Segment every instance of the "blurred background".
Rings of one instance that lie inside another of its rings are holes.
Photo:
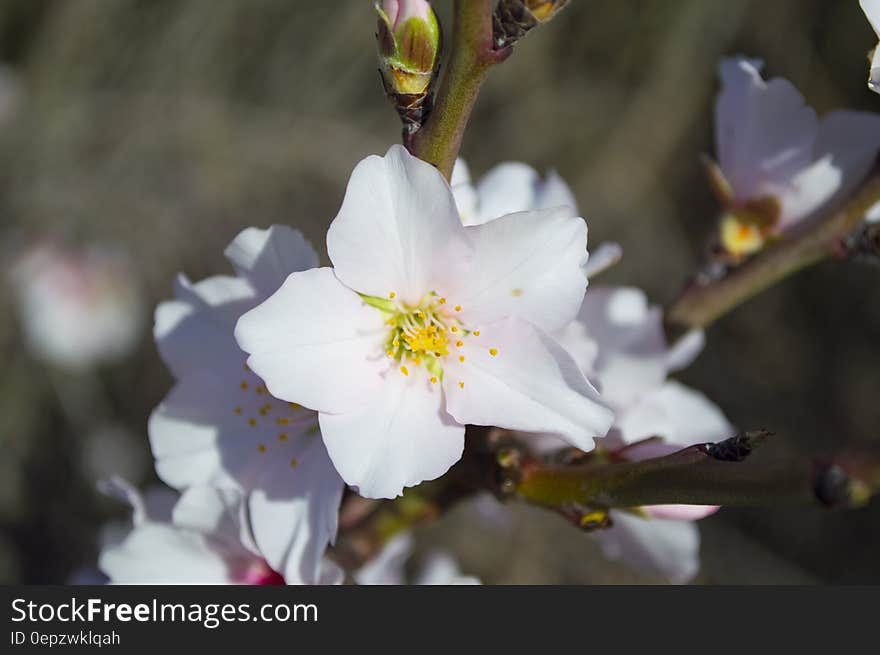
[[[301,228],[323,254],[323,234],[338,208],[350,171],[365,154],[382,153],[399,138],[398,120],[382,94],[374,53],[374,15],[369,1],[293,2],[286,0],[1,0],[0,10],[0,269],[0,582],[58,583],[89,574],[106,522],[126,517],[126,509],[96,493],[95,481],[117,471],[139,485],[155,483],[145,430],[147,416],[172,383],[150,339],[152,307],[170,295],[173,275],[180,270],[195,278],[230,272],[222,248],[245,226],[287,223]],[[591,244],[613,239],[624,246],[625,258],[601,282],[641,286],[660,303],[673,299],[713,234],[716,209],[697,156],[711,151],[717,61],[727,53],[765,58],[767,74],[788,77],[821,113],[841,106],[880,112],[880,98],[866,90],[867,52],[877,43],[855,0],[575,0],[559,18],[522,41],[511,59],[493,72],[480,98],[462,150],[476,177],[501,160],[523,160],[543,171],[553,167],[570,183],[589,222]],[[777,430],[774,456],[831,451],[880,443],[880,267],[827,262],[775,287],[712,326],[704,355],[680,377],[716,401],[736,426]],[[880,502],[855,512],[725,509],[701,523],[703,564],[698,583],[880,583]],[[517,506],[502,524],[484,520],[482,507],[472,504],[417,532],[419,544],[445,545],[460,558],[463,570],[497,583],[660,582],[605,560],[595,542],[553,515]],[[451,2],[434,2],[443,20]]]

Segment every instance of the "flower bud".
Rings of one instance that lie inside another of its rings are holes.
[[[496,48],[500,49],[512,46],[530,30],[554,17],[568,2],[568,0],[500,0],[493,15],[493,36]]]
[[[438,67],[441,45],[441,32],[439,23],[428,0],[384,0],[376,3],[378,18],[378,41],[380,61],[380,70],[385,89],[407,127],[413,131],[421,124],[430,106],[430,94]]]

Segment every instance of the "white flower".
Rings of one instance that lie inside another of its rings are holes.
[[[358,585],[406,585],[405,565],[413,550],[412,536],[405,532],[392,537],[377,555],[352,575]],[[481,585],[480,579],[462,574],[458,564],[452,556],[444,551],[434,549],[429,552],[420,564],[419,570],[412,582],[413,585]]]
[[[853,191],[869,172],[880,149],[880,116],[863,112],[837,110],[819,119],[813,109],[805,105],[803,97],[787,80],[777,78],[764,82],[760,73],[762,62],[739,57],[723,60],[720,66],[722,89],[716,104],[716,144],[719,167],[712,169],[714,186],[720,195],[726,212],[721,225],[721,240],[725,248],[734,255],[747,255],[760,250],[768,239],[834,205]]]
[[[327,450],[343,478],[366,496],[393,498],[405,487],[439,477],[462,456],[465,423],[558,433],[582,449],[592,449],[594,437],[604,435],[613,418],[572,358],[547,334],[567,324],[577,314],[587,282],[583,267],[587,259],[585,222],[564,208],[513,214],[479,226],[463,227],[448,184],[436,169],[394,145],[385,157],[371,156],[359,163],[352,174],[341,209],[328,231],[327,246],[334,267],[292,274],[276,294],[241,318],[235,332],[253,370],[263,378],[273,395],[317,410]]]
[[[190,488],[183,493],[172,507],[161,498],[158,502],[151,502],[155,497],[145,497],[118,478],[105,485],[105,491],[129,501],[133,508],[133,527],[130,533],[118,542],[103,547],[99,560],[99,569],[115,584],[231,584],[270,585],[285,584],[285,578],[270,566],[260,553],[251,534],[241,496],[235,491],[203,486]],[[326,561],[318,582],[326,584],[341,583],[341,571]]]
[[[875,32],[880,39],[880,0],[860,0],[860,5],[863,11]],[[871,56],[871,62],[868,86],[872,91],[880,93],[880,48],[875,48]]]
[[[118,251],[95,245],[79,250],[45,242],[27,251],[12,268],[11,279],[17,299],[18,311],[29,346],[41,358],[60,367],[78,371],[121,358],[133,348],[140,333],[143,314],[142,299],[128,259]]]
[[[649,305],[643,292],[635,288],[593,286],[585,299],[578,318],[560,335],[560,341],[571,353],[579,353],[579,364],[615,411],[615,423],[602,443],[603,448],[617,451],[625,459],[633,461],[666,455],[691,445],[715,441],[733,436],[734,430],[719,409],[703,395],[667,378],[669,374],[689,364],[702,349],[702,332],[691,333],[673,347],[668,346],[663,330],[662,313],[659,307]],[[699,534],[692,521],[707,516],[719,508],[712,506],[663,505],[638,508],[636,512],[612,510],[613,528],[593,532],[610,558],[621,559],[642,570],[661,573],[676,583],[685,582],[695,575],[699,566]],[[662,437],[662,441],[654,440],[626,447],[655,436]]]
[[[274,292],[290,273],[317,266],[317,255],[299,232],[279,225],[266,230],[250,228],[241,232],[224,252],[239,273],[236,277],[215,276],[193,284],[181,275],[176,282],[175,299],[158,305],[154,333],[160,353],[178,382],[150,418],[149,431],[158,474],[169,485],[178,489],[206,484],[239,490],[245,494],[256,543],[270,565],[292,583],[309,583],[316,578],[326,546],[335,538],[343,483],[329,459],[319,433],[316,413],[269,395],[262,381],[249,368],[232,335],[237,318]],[[288,362],[290,372],[309,379],[308,362]]]

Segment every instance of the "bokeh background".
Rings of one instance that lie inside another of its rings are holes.
[[[400,137],[397,119],[381,92],[374,54],[374,19],[369,1],[293,2],[286,0],[1,0],[0,5],[0,308],[0,582],[58,583],[93,567],[103,524],[126,516],[125,508],[95,492],[95,480],[117,470],[142,486],[154,483],[145,430],[147,416],[172,383],[149,337],[152,307],[170,294],[173,275],[180,270],[195,278],[229,271],[221,250],[244,226],[283,222],[301,228],[322,251],[324,231],[338,208],[350,170],[363,155],[382,152]],[[602,282],[639,285],[657,302],[669,302],[698,263],[712,233],[716,211],[697,156],[712,151],[712,109],[719,57],[738,52],[766,59],[768,74],[789,77],[820,112],[846,107],[880,112],[880,99],[866,90],[867,52],[877,42],[854,0],[575,0],[559,18],[521,42],[512,58],[493,72],[480,98],[462,150],[476,176],[502,160],[522,160],[544,170],[553,167],[570,183],[589,222],[591,243],[614,239],[623,245],[626,257]],[[737,426],[774,428],[773,456],[821,452],[880,443],[880,267],[828,261],[762,294],[711,328],[703,357],[680,377],[715,400]],[[126,254],[143,309],[133,349],[125,356],[89,369],[68,371],[29,350],[16,300],[21,283],[10,273],[24,250],[46,237],[72,244],[98,244]],[[842,514],[815,510],[727,509],[701,523],[703,565],[697,583],[880,583],[880,502],[867,508]],[[417,533],[418,543],[448,546],[466,571],[500,583],[659,582],[604,560],[595,543],[553,515],[514,507],[511,522],[495,525],[471,504]],[[443,19],[450,2],[434,3]]]

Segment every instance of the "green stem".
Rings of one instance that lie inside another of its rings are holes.
[[[880,488],[880,458],[876,453],[825,460],[796,460],[770,465],[725,461],[713,448],[724,447],[730,440],[715,446],[694,446],[664,457],[641,461],[610,464],[592,463],[574,466],[551,465],[538,461],[523,461],[515,493],[527,502],[563,511],[573,506],[597,509],[620,508],[670,504],[745,506],[802,506],[855,507],[865,504]],[[762,432],[734,438],[740,440],[753,438]]]
[[[449,179],[461,146],[464,133],[481,86],[491,66],[505,59],[510,53],[510,49],[494,50],[492,20],[493,0],[455,0],[453,33],[450,58],[447,71],[443,77],[434,107],[425,125],[409,139],[406,145],[413,154],[434,165]]]
[[[785,277],[840,251],[842,242],[859,226],[868,210],[880,200],[880,172],[869,178],[845,206],[810,224],[759,253],[719,280],[703,284],[693,282],[667,310],[666,319],[670,334],[674,336],[688,329],[707,326],[732,309]]]

